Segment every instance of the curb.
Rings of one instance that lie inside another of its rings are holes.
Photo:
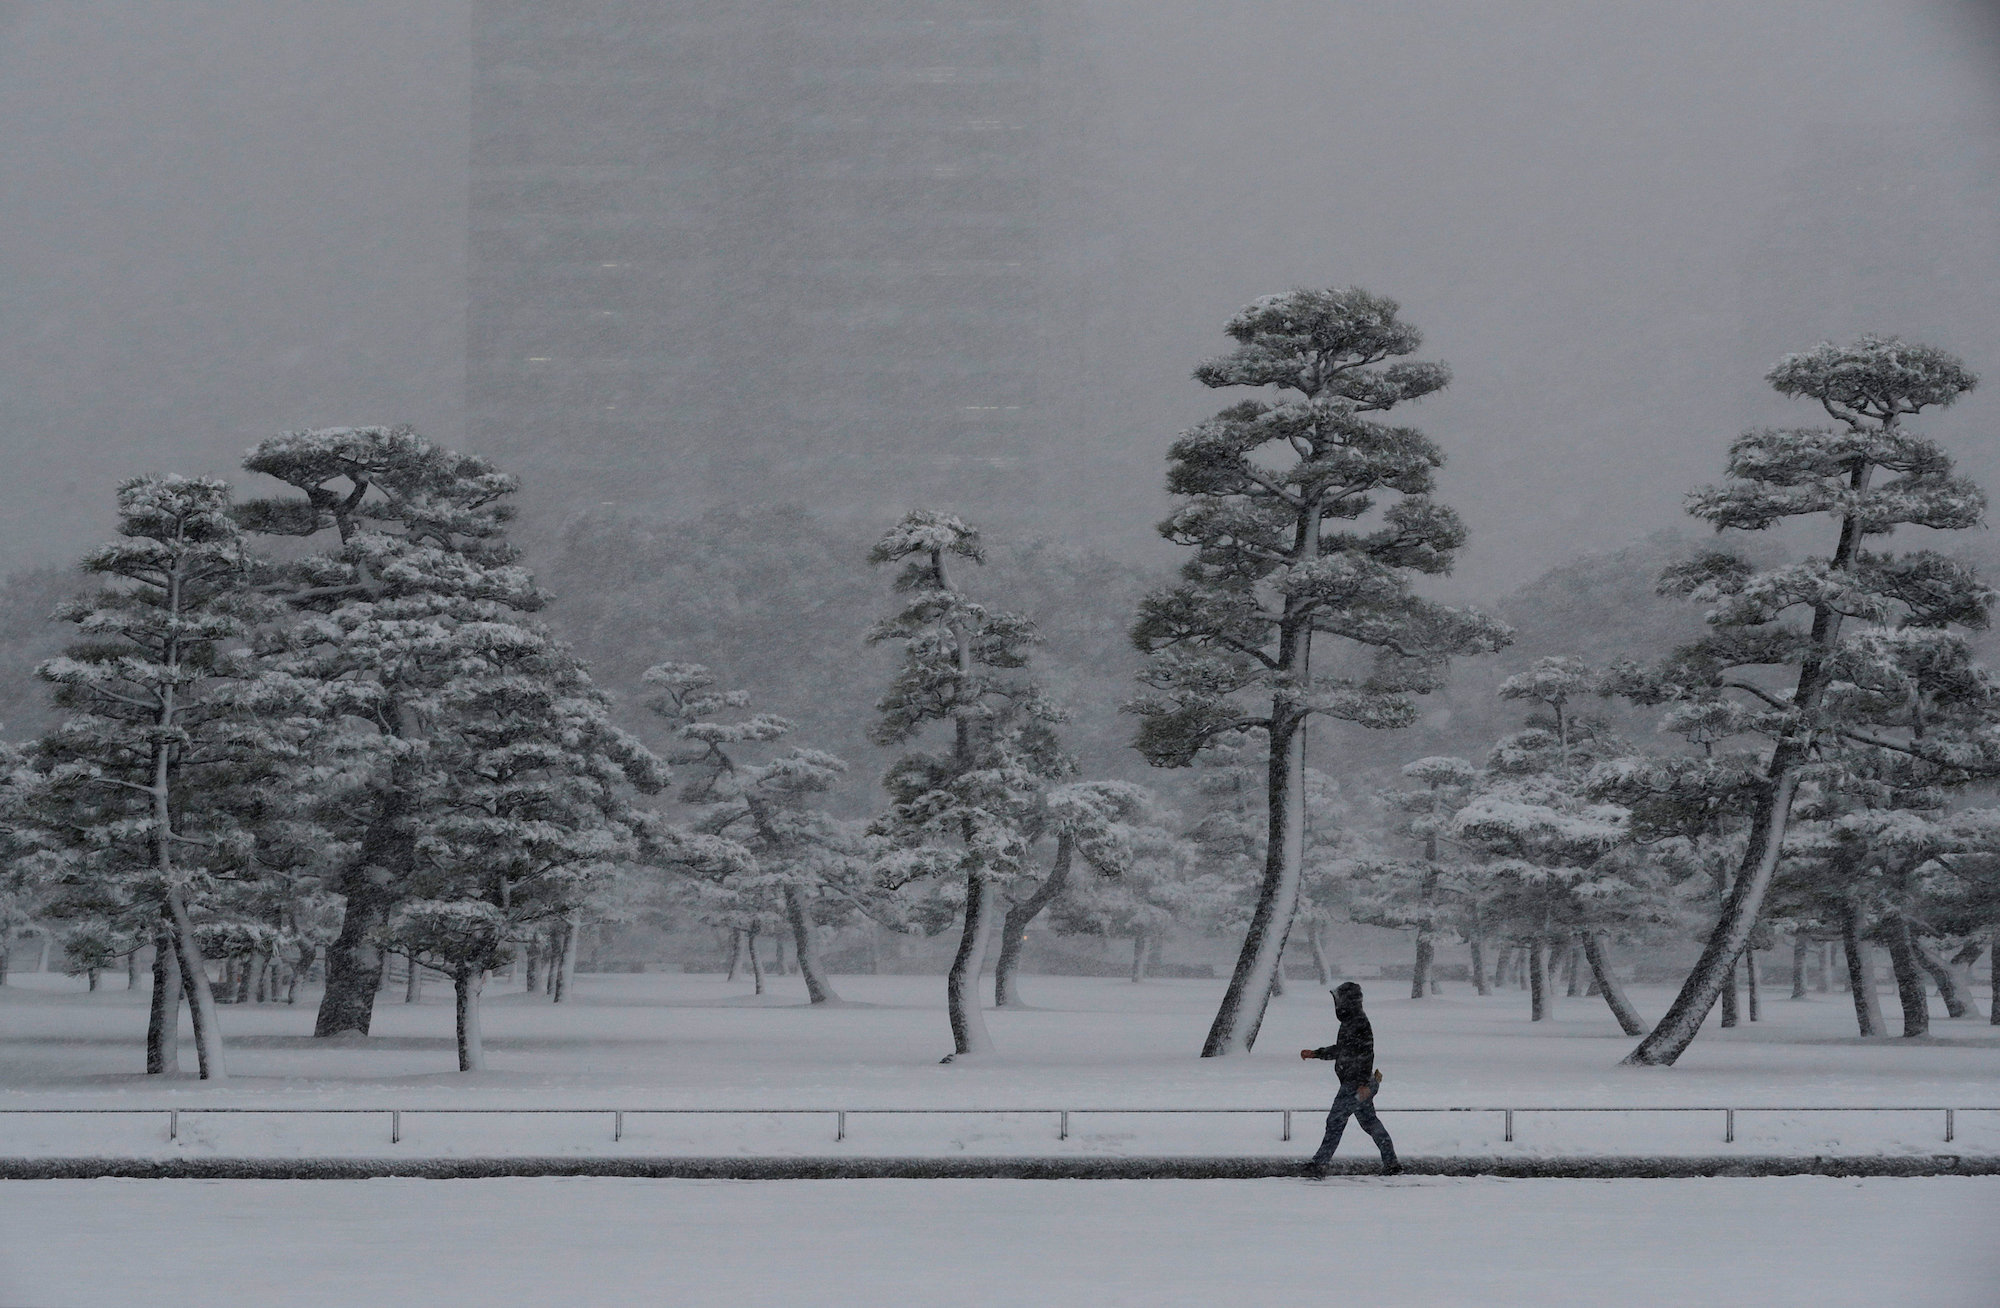
[[[380,1178],[479,1179],[514,1177],[593,1177],[758,1180],[927,1179],[1114,1180],[1298,1178],[1302,1158],[1290,1157],[979,1158],[677,1157],[650,1158],[517,1156],[440,1158],[0,1158],[0,1180],[139,1179],[351,1180]],[[2000,1156],[1927,1155],[1923,1156],[1457,1157],[1415,1157],[1404,1159],[1405,1175],[1531,1179],[1663,1179],[1709,1177],[1748,1178],[1789,1176],[1870,1177],[2000,1176]],[[1373,1161],[1338,1160],[1329,1171],[1335,1178],[1376,1176]]]

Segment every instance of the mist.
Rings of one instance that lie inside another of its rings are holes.
[[[1450,454],[1440,489],[1473,529],[1451,590],[1493,595],[1581,552],[1611,548],[1679,520],[1681,493],[1716,474],[1726,440],[1749,423],[1801,420],[1759,382],[1781,353],[1878,330],[1938,343],[1990,375],[2000,237],[1993,33],[1983,6],[1950,2],[1373,4],[1086,1],[1042,6],[1040,70],[1067,179],[1043,195],[1051,224],[1040,297],[1046,357],[1025,478],[951,506],[1021,534],[1059,534],[1137,560],[1157,559],[1164,445],[1220,401],[1187,378],[1193,363],[1222,349],[1221,324],[1251,297],[1296,286],[1356,283],[1397,298],[1456,380],[1410,413]],[[465,406],[472,4],[153,2],[12,4],[0,20],[0,384],[0,547],[12,567],[64,560],[106,531],[115,481],[149,471],[229,473],[244,447],[280,429],[407,421],[446,443],[479,443]],[[1981,481],[1997,471],[1990,390],[1931,425]],[[530,540],[597,503],[598,493],[529,475],[523,494]],[[874,486],[813,508],[885,522],[901,507],[910,470],[884,459]],[[721,497],[660,454],[657,478],[682,489],[632,500],[680,512]]]

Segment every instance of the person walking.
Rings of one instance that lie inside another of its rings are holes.
[[[1363,993],[1359,984],[1349,981],[1332,990],[1339,1026],[1335,1043],[1323,1048],[1301,1050],[1301,1059],[1332,1060],[1339,1087],[1328,1114],[1323,1140],[1311,1160],[1302,1167],[1303,1174],[1319,1179],[1325,1177],[1350,1115],[1355,1118],[1379,1148],[1384,1176],[1402,1172],[1390,1135],[1377,1116],[1374,1100],[1382,1078],[1374,1066],[1375,1053],[1372,1026],[1363,1009]]]

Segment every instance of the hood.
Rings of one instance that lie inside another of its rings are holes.
[[[1363,1013],[1362,991],[1358,984],[1351,982],[1345,982],[1333,991],[1335,1015],[1343,1019],[1359,1016]]]

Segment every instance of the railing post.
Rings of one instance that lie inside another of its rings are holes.
[[[847,1113],[843,1110],[836,1113],[837,1123],[836,1142],[844,1141],[846,1134]]]
[[[1059,1140],[1067,1140],[1069,1133],[1069,1113],[1066,1109],[1060,1112],[1059,1136]]]
[[[1725,1109],[1725,1143],[1735,1143],[1735,1109]]]
[[[1289,1142],[1292,1138],[1292,1110],[1283,1110],[1283,1123],[1282,1140]]]
[[[614,1143],[621,1142],[624,1120],[624,1111],[614,1111]]]
[[[400,1111],[396,1110],[391,1112],[392,1122],[392,1135],[391,1140],[392,1144],[400,1143]]]
[[[169,1142],[176,1141],[178,1137],[178,1110],[169,1110]]]
[[[1949,1143],[1954,1140],[1955,1130],[1955,1109],[1945,1108],[1945,1119],[1944,1142]]]
[[[1506,1109],[1505,1114],[1505,1127],[1504,1136],[1505,1142],[1514,1142],[1514,1113],[1513,1109]]]

